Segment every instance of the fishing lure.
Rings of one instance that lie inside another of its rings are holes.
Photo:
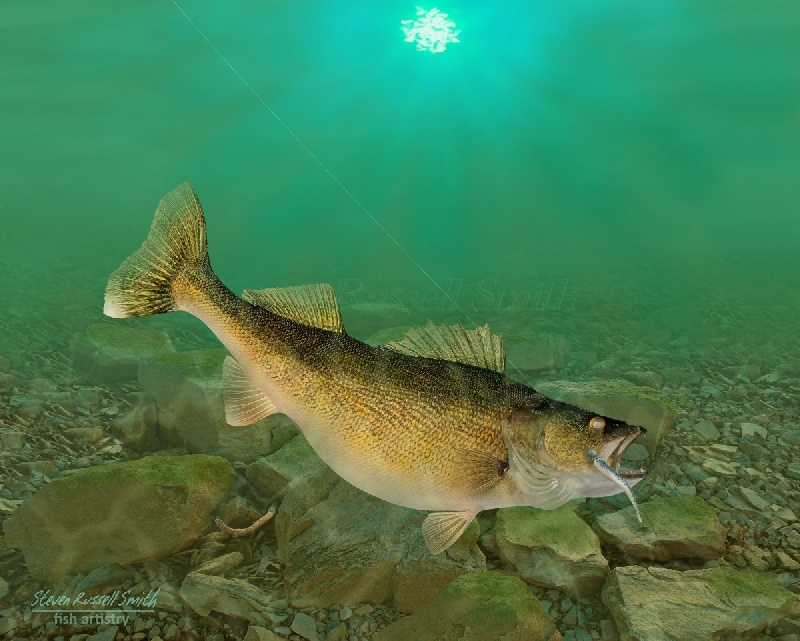
[[[588,456],[593,459],[594,464],[598,471],[621,488],[625,492],[635,509],[638,521],[642,524],[642,520],[637,502],[633,494],[630,486],[623,477],[607,464],[605,460],[598,455],[594,449],[588,449]]]

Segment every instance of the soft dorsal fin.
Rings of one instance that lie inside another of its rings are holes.
[[[244,290],[243,299],[276,314],[304,325],[339,333],[344,333],[339,306],[332,287],[328,284],[313,284],[307,285],[257,290]]]
[[[243,426],[250,425],[265,417],[278,411],[273,402],[259,389],[254,386],[239,363],[232,356],[226,356],[223,365],[223,394],[227,424],[234,426]]]
[[[505,350],[502,345],[501,336],[491,333],[488,325],[470,330],[465,329],[459,322],[452,326],[446,325],[436,325],[431,321],[424,327],[409,329],[402,341],[389,343],[387,347],[404,354],[421,357],[443,359],[492,370],[503,374],[505,367]]]

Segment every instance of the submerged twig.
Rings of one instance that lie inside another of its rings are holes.
[[[244,528],[233,528],[229,526],[219,518],[215,519],[215,523],[222,532],[234,538],[245,536],[252,534],[255,532],[275,516],[276,506],[272,505],[266,514],[265,514],[249,526]]]

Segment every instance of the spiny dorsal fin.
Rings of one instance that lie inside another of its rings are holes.
[[[259,389],[253,385],[241,366],[232,356],[226,356],[223,365],[223,394],[227,424],[234,426],[243,426],[250,425],[265,417],[278,411],[270,399]]]
[[[339,333],[344,333],[339,306],[332,287],[328,284],[314,284],[307,285],[257,290],[245,290],[243,294],[244,300],[279,315],[304,325]]]
[[[435,555],[444,551],[457,541],[472,521],[476,515],[478,511],[465,511],[461,512],[432,512],[425,519],[422,526],[423,537],[430,552]]]
[[[490,332],[488,325],[471,330],[467,330],[459,323],[453,326],[435,324],[431,321],[424,327],[409,329],[402,341],[389,343],[387,347],[408,355],[429,358],[443,359],[492,370],[503,374],[505,366],[505,350],[500,336]]]

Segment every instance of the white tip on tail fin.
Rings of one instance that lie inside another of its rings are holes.
[[[191,184],[187,182],[178,186],[163,197],[156,211],[150,231],[141,248],[125,260],[109,279],[105,294],[104,314],[114,318],[124,318],[164,313],[177,309],[172,286],[176,278],[189,266],[207,265],[208,260],[205,223],[201,205]]]
[[[462,512],[432,512],[425,519],[422,526],[423,537],[430,552],[435,555],[444,551],[454,544],[470,524],[476,515],[478,511],[466,511]]]
[[[252,424],[265,417],[278,411],[273,402],[259,389],[252,383],[239,363],[232,356],[226,356],[223,365],[223,390],[226,418],[228,424],[234,426],[244,426]]]

